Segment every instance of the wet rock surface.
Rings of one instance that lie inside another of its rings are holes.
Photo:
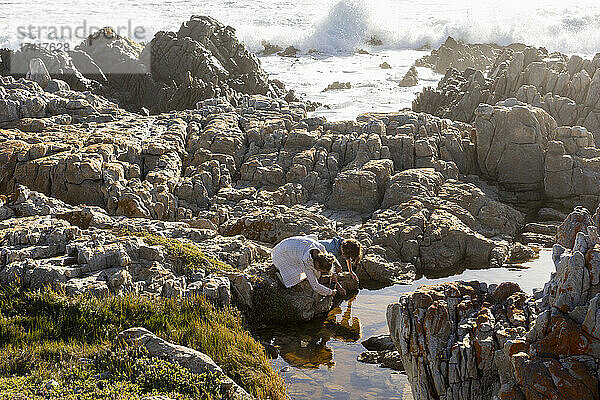
[[[598,310],[598,281],[595,277],[598,267],[598,210],[593,216],[584,207],[574,209],[558,228],[553,253],[553,259],[556,269],[542,291],[531,297],[522,292],[517,284],[505,283],[490,286],[477,282],[458,282],[432,286],[422,286],[414,292],[402,296],[398,302],[388,306],[387,317],[391,336],[400,354],[416,399],[479,399],[488,398],[511,399],[552,399],[599,398],[597,367],[599,359],[596,317]]]
[[[384,368],[389,368],[398,371],[404,371],[404,369],[400,353],[396,349],[390,335],[379,335],[377,336],[373,336],[362,342],[362,344],[367,350],[358,355],[357,361],[370,364],[378,364]]]

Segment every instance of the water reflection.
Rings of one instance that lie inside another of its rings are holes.
[[[358,340],[361,336],[361,327],[359,318],[356,316],[352,316],[352,304],[356,298],[356,295],[349,299],[343,313],[342,312],[341,306],[334,308],[327,317],[324,323],[324,327],[331,332],[333,338],[342,340],[348,342],[353,342]],[[341,315],[341,319],[338,320],[338,315]]]
[[[277,349],[280,355],[289,365],[297,368],[314,369],[324,366],[331,368],[335,365],[333,358],[333,350],[326,344],[333,340],[345,342],[355,342],[361,338],[361,326],[359,318],[352,315],[352,304],[357,296],[353,296],[346,304],[342,311],[342,306],[335,307],[325,319],[302,324],[292,327],[282,327],[270,328],[257,332],[262,341],[269,343]]]

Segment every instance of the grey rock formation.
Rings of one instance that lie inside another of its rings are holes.
[[[490,44],[470,44],[448,37],[444,43],[437,49],[432,51],[429,55],[423,57],[416,61],[415,65],[419,67],[427,67],[432,69],[438,73],[444,74],[448,69],[453,68],[463,71],[469,68],[477,69],[485,71],[492,66],[497,58],[502,52],[505,49],[501,46]],[[516,50],[524,48],[524,45],[515,44],[507,47]]]
[[[0,77],[0,124],[14,127],[18,120],[27,119],[35,119],[39,128],[35,130],[42,131],[46,129],[46,125],[61,124],[68,124],[72,122],[97,121],[112,121],[116,116],[125,113],[117,105],[102,97],[86,92],[79,92],[68,90],[56,91],[52,93],[43,90],[41,86],[36,82],[23,79],[15,80],[12,76]],[[48,81],[47,85],[52,87],[54,81]],[[63,116],[58,119],[48,119],[52,117],[58,117]]]
[[[534,107],[509,99],[494,106],[480,105],[475,111],[476,117],[475,121],[478,159],[483,177],[496,181],[502,189],[505,201],[524,206],[550,199],[564,208],[569,208],[578,203],[593,207],[597,204],[600,193],[597,187],[597,177],[594,161],[598,153],[592,136],[584,127],[557,127],[556,121],[542,109]]]
[[[153,112],[190,109],[199,101],[209,98],[224,97],[235,103],[241,94],[266,94],[283,97],[285,89],[281,84],[269,81],[257,58],[236,38],[234,29],[223,25],[210,17],[193,16],[176,32],[160,32],[145,46],[125,37],[120,36],[110,28],[104,28],[92,34],[71,52],[51,51],[31,46],[23,48],[16,52],[8,51],[1,57],[3,68],[15,78],[30,77],[45,89],[50,79],[62,80],[75,90],[91,90],[97,94],[116,99],[123,108],[137,111],[144,107]],[[31,63],[35,63],[34,71],[30,72]],[[42,63],[47,68],[46,72],[41,67]],[[50,92],[57,91],[51,87]]]
[[[558,229],[553,255],[556,271],[536,298],[529,298],[514,282],[488,286],[477,282],[460,282],[431,286],[422,286],[413,293],[403,295],[398,302],[388,306],[387,317],[392,339],[402,358],[416,399],[525,399],[554,398],[558,399],[595,398],[599,397],[597,368],[600,356],[597,320],[600,288],[597,276],[600,267],[597,212],[593,217],[585,208],[577,208],[565,220]]]
[[[418,77],[418,73],[415,67],[416,66],[411,66],[400,82],[398,86],[405,87],[412,87],[418,85],[419,82]]]
[[[29,65],[29,69],[26,75],[26,79],[37,82],[44,90],[49,83],[51,78],[45,65],[43,61],[39,58],[35,58],[30,61]]]
[[[39,61],[43,63],[46,71],[42,73],[44,84],[40,84],[41,88],[45,88],[47,83],[50,79],[56,79],[65,81],[71,88],[81,91],[98,89],[99,85],[98,83],[85,77],[78,69],[70,53],[59,51],[51,51],[41,46],[30,45],[26,45],[18,51],[14,52],[9,50],[5,50],[6,66],[7,72],[3,75],[11,75],[17,79],[22,78],[26,78],[30,71],[32,62],[39,65]]]
[[[543,48],[536,48],[515,44],[504,48],[497,52],[492,65],[471,65],[467,68],[451,64],[457,57],[446,50],[441,58],[435,50],[431,55],[440,65],[438,72],[446,74],[435,89],[426,88],[413,103],[413,110],[429,113],[454,120],[472,122],[475,118],[474,112],[480,103],[493,105],[500,101],[513,98],[545,110],[554,118],[559,126],[583,126],[594,135],[596,142],[600,131],[600,126],[596,108],[598,97],[598,87],[600,59],[597,55],[592,59],[583,59],[576,55],[570,57],[559,53],[549,53]],[[437,62],[429,62],[427,66],[434,67]]]

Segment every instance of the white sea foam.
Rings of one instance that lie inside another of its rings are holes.
[[[17,26],[64,25],[78,24],[85,20],[91,25],[102,26],[121,24],[131,19],[135,25],[143,25],[149,34],[149,41],[155,31],[175,28],[192,14],[207,14],[235,27],[252,50],[259,51],[263,40],[282,45],[293,45],[304,50],[312,48],[329,53],[352,51],[373,36],[380,38],[387,49],[415,49],[427,44],[435,47],[444,41],[448,35],[471,42],[491,42],[501,44],[521,42],[569,53],[595,54],[600,48],[600,5],[597,1],[585,0],[574,2],[555,0],[533,1],[511,0],[482,0],[478,1],[426,0],[417,2],[406,0],[298,0],[253,0],[235,1],[207,0],[199,1],[185,0],[130,2],[124,0],[102,1],[63,0],[59,5],[48,3],[31,3],[24,0],[15,0],[0,5],[0,37],[9,37],[2,42],[18,45]]]
[[[23,40],[17,36],[19,27],[51,27],[70,26],[74,28],[85,22],[88,26],[143,26],[148,42],[157,30],[175,30],[193,14],[209,15],[236,28],[238,36],[255,52],[261,52],[263,39],[283,47],[292,45],[306,52],[311,49],[320,50],[317,55],[301,55],[298,60],[278,57],[262,57],[263,66],[271,76],[282,80],[289,87],[329,106],[317,111],[331,119],[353,118],[361,111],[390,111],[409,106],[416,93],[425,86],[435,85],[439,77],[427,70],[419,71],[421,82],[416,88],[398,88],[398,82],[414,61],[425,53],[413,51],[425,45],[437,47],[449,36],[466,41],[505,44],[518,42],[545,47],[549,50],[590,56],[600,50],[600,4],[595,0],[568,1],[556,0],[525,1],[521,0],[419,0],[243,0],[148,0],[144,2],[120,0],[68,0],[32,3],[26,0],[13,0],[0,4],[0,46],[18,47]],[[336,81],[351,82],[352,90],[321,92],[330,82]],[[374,36],[383,42],[383,46],[370,46],[365,43]],[[384,60],[393,68],[384,71],[378,67]],[[368,50],[372,55],[354,53],[359,47]],[[82,42],[80,37],[71,41],[72,46]]]
[[[264,29],[248,26],[242,27],[243,35],[256,52],[261,49],[260,44],[263,39],[282,46],[292,45],[304,50],[312,48],[328,53],[351,51],[364,46],[366,41],[374,36],[382,40],[385,49],[416,49],[426,45],[437,47],[449,36],[469,42],[507,44],[518,42],[545,47],[549,50],[591,55],[600,50],[600,5],[593,2],[578,2],[575,8],[566,3],[553,0],[542,2],[505,1],[501,2],[492,1],[471,2],[427,1],[416,4],[412,1],[382,0],[372,1],[340,0],[329,4],[329,9],[320,13],[307,11],[295,30],[284,23]]]

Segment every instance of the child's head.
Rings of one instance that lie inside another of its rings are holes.
[[[342,257],[350,260],[352,264],[357,264],[362,258],[362,248],[360,243],[355,239],[344,239],[341,244],[341,253]]]
[[[330,271],[332,267],[336,260],[334,255],[330,253],[326,252],[314,252],[313,257],[315,267],[318,271],[326,273]]]

